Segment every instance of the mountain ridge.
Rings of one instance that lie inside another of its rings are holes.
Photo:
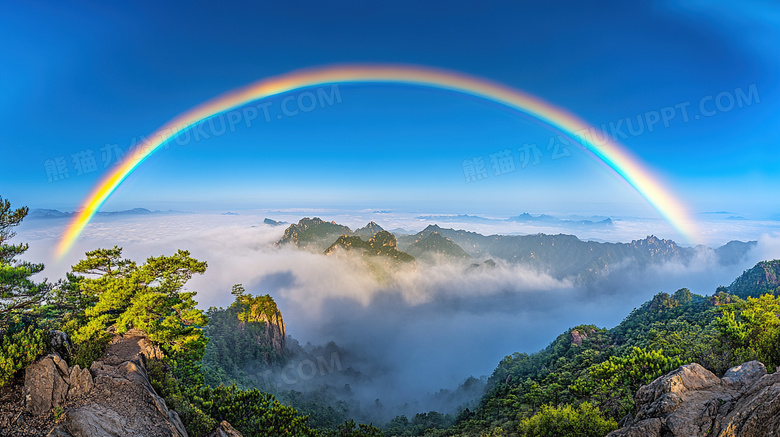
[[[399,251],[408,253],[417,258],[432,260],[439,254],[451,259],[490,259],[506,261],[511,264],[524,264],[559,279],[570,278],[586,281],[630,265],[640,268],[672,262],[688,265],[702,252],[711,252],[720,265],[728,266],[741,262],[756,245],[755,241],[744,242],[733,241],[714,249],[707,246],[687,247],[681,246],[672,240],[662,239],[653,235],[626,243],[616,243],[582,240],[572,234],[484,235],[475,232],[442,227],[437,224],[431,224],[419,232],[410,235],[400,234],[395,236]],[[319,252],[330,250],[338,237],[370,236],[384,230],[380,225],[373,221],[354,232],[349,227],[315,218],[304,218],[286,229],[284,235],[276,244],[281,245],[291,243],[304,248],[312,248]],[[343,240],[340,244],[346,247],[365,244],[357,240]],[[434,233],[436,241],[428,240]]]

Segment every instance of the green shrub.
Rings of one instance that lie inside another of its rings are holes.
[[[771,294],[765,294],[758,298],[749,297],[744,301],[728,305],[723,309],[723,315],[716,321],[718,330],[724,335],[736,358],[734,364],[752,360],[758,360],[765,364],[769,372],[774,372],[780,362],[780,297],[776,297]]]
[[[17,370],[21,369],[32,363],[36,359],[45,351],[48,337],[48,332],[35,326],[31,325],[19,331],[14,333],[9,332],[4,335],[0,344],[0,386],[7,384],[12,378]]]
[[[71,358],[71,365],[78,365],[83,368],[89,368],[94,361],[100,359],[103,355],[111,339],[111,335],[106,332],[103,323],[100,319],[93,319],[86,325],[69,336],[71,340],[73,348],[73,352]]]
[[[519,427],[521,434],[527,437],[603,437],[611,431],[617,429],[617,422],[613,419],[605,419],[599,410],[588,402],[584,402],[577,407],[567,404],[561,407],[555,407],[547,405],[541,407],[540,412],[529,418],[522,421]]]

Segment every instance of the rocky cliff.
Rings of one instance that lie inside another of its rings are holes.
[[[284,321],[281,312],[278,308],[274,300],[268,295],[254,297],[250,295],[239,296],[237,301],[246,307],[238,315],[239,324],[238,328],[243,331],[245,323],[260,323],[265,325],[264,333],[256,339],[258,344],[269,346],[278,356],[282,356],[286,355],[286,330]]]
[[[154,436],[187,437],[187,432],[176,411],[169,409],[164,400],[154,391],[147,373],[146,364],[148,359],[162,358],[161,350],[151,344],[143,332],[133,330],[123,335],[115,335],[102,360],[94,362],[89,369],[82,369],[77,365],[71,367],[55,352],[41,358],[25,369],[23,393],[24,411],[17,418],[12,435],[44,435],[54,437],[93,437]],[[214,431],[213,436],[241,436],[226,421]],[[35,419],[53,416],[54,422]]]
[[[45,414],[59,407],[63,413],[60,422],[48,435],[60,437],[91,437],[139,435],[186,437],[187,433],[177,413],[167,408],[165,402],[153,389],[146,371],[145,359],[162,357],[161,352],[149,342],[141,331],[132,331],[124,335],[115,336],[102,361],[95,361],[89,369],[80,369],[78,365],[71,368],[57,355],[48,355],[26,368],[24,392],[27,410],[34,414]]]
[[[763,363],[752,361],[730,369],[721,379],[698,364],[688,364],[658,378],[651,383],[640,388],[635,397],[637,409],[636,417],[628,417],[621,421],[622,428],[612,432],[607,437],[696,437],[700,436],[733,437],[780,436],[780,372],[768,375]]]

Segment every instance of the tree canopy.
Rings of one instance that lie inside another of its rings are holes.
[[[43,301],[51,289],[50,285],[45,281],[39,283],[32,280],[32,276],[43,271],[44,265],[40,263],[33,263],[16,259],[17,257],[25,253],[29,246],[25,243],[11,244],[10,240],[16,235],[14,228],[19,225],[28,213],[28,207],[13,209],[9,201],[0,197],[0,329],[4,329],[14,315],[29,310]]]

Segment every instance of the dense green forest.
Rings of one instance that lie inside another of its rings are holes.
[[[316,363],[316,357],[298,344],[288,344],[279,310],[270,295],[251,295],[239,285],[232,287],[235,300],[228,308],[197,309],[194,292],[184,289],[191,276],[205,272],[208,266],[182,249],[169,256],[150,257],[140,264],[124,258],[120,247],[90,251],[64,278],[54,283],[32,279],[45,266],[18,260],[28,247],[25,243],[10,244],[14,229],[25,217],[28,208],[14,208],[0,197],[0,385],[8,384],[29,364],[46,351],[50,329],[64,331],[72,341],[68,362],[86,367],[101,356],[112,334],[138,328],[165,352],[165,358],[148,363],[151,382],[170,407],[178,411],[191,436],[206,435],[225,419],[246,436],[285,435],[310,436],[601,436],[616,428],[621,418],[635,412],[633,394],[642,385],[683,364],[697,362],[718,375],[737,364],[757,358],[772,372],[780,365],[780,262],[761,262],[726,287],[720,287],[710,296],[695,295],[683,287],[672,294],[660,293],[630,313],[617,327],[606,329],[590,325],[575,326],[556,338],[547,348],[534,354],[516,353],[505,357],[490,376],[486,392],[476,407],[463,409],[454,416],[433,411],[366,425],[357,422],[371,412],[355,410],[332,395],[333,386],[307,392],[280,389],[264,375],[302,357]]]

